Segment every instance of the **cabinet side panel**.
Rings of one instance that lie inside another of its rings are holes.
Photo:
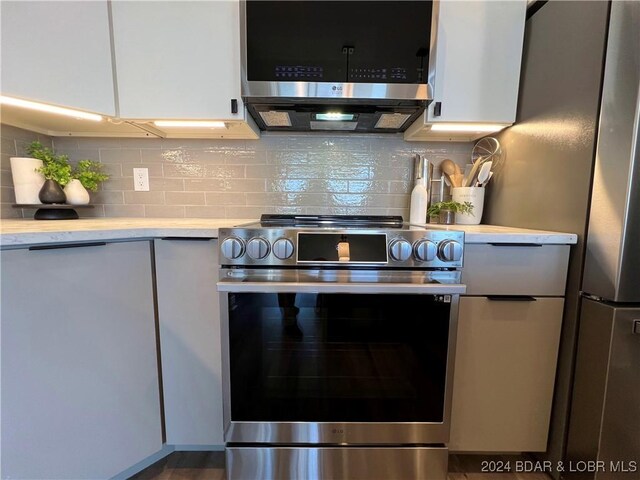
[[[217,241],[156,240],[155,244],[159,318],[167,443],[171,445],[223,445],[220,314],[216,287],[218,272]]]
[[[582,264],[594,151],[604,53],[607,34],[609,2],[574,1],[570,2],[546,2],[527,22],[516,125],[500,133],[498,137],[507,155],[502,171],[493,178],[487,194],[483,219],[485,223],[555,231],[578,233],[578,244],[571,250],[557,383],[547,459],[555,463],[562,460],[565,442],[576,336]]]

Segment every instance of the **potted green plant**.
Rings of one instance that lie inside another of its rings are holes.
[[[68,161],[68,156],[55,154],[50,148],[43,146],[40,141],[35,141],[26,147],[27,153],[33,157],[42,161],[43,163],[42,167],[35,169],[44,176],[45,181],[38,195],[41,202],[45,204],[65,203],[66,197],[62,187],[66,185],[71,179],[71,167]]]
[[[67,197],[67,202],[73,205],[85,205],[89,203],[90,199],[88,191],[97,191],[99,184],[107,180],[110,176],[102,171],[103,165],[99,162],[86,159],[79,161],[77,165],[71,170],[71,178],[64,190]]]
[[[431,205],[428,210],[427,213],[431,220],[435,217],[439,218],[439,223],[444,224],[455,224],[455,213],[461,213],[473,215],[473,204],[469,202],[443,201]]]

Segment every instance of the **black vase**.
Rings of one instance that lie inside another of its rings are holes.
[[[66,196],[62,188],[55,180],[47,179],[39,192],[39,197],[40,201],[44,204],[64,204],[66,201]]]

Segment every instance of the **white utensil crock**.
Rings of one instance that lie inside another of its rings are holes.
[[[38,197],[39,192],[45,181],[44,176],[35,170],[43,166],[42,160],[24,157],[11,157],[10,162],[14,188],[15,195],[17,204],[40,204],[41,202]]]
[[[456,224],[467,225],[480,225],[483,212],[483,210],[485,187],[457,187],[452,189],[452,200],[461,203],[469,202],[474,206],[472,214],[468,214],[456,213]]]
[[[78,179],[72,179],[64,188],[64,192],[66,196],[66,203],[73,205],[87,205],[90,201],[90,197],[89,193],[86,189]]]

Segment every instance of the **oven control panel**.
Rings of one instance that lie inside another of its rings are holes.
[[[418,229],[379,229],[285,228],[236,228],[219,229],[219,244],[220,264],[227,266],[350,266],[385,268],[462,268],[464,252],[464,232]]]

